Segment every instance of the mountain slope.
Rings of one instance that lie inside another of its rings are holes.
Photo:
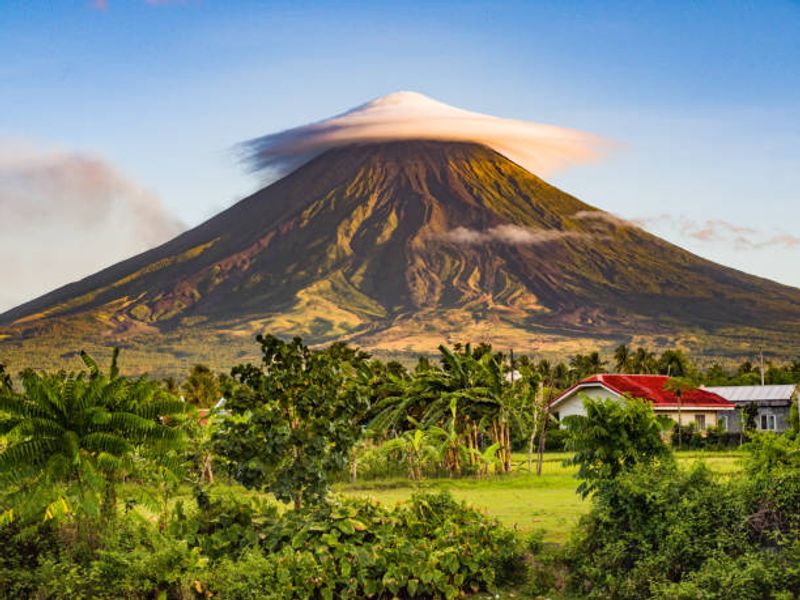
[[[145,345],[171,338],[171,351],[192,355],[197,341],[213,335],[215,345],[236,344],[265,329],[278,333],[304,335],[314,341],[349,338],[374,348],[426,350],[445,340],[471,336],[508,344],[595,338],[617,340],[633,336],[684,336],[703,347],[703,337],[746,333],[754,339],[787,339],[785,332],[800,332],[800,291],[708,262],[558,190],[487,147],[468,143],[408,141],[354,146],[330,150],[284,178],[167,243],[0,315],[0,337],[7,345],[58,334],[57,351],[73,350],[64,344],[97,338]]]

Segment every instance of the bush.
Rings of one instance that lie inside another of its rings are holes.
[[[448,494],[414,496],[409,502],[391,511],[370,500],[333,498],[330,503],[279,515],[274,506],[224,494],[212,501],[198,493],[199,509],[189,516],[180,506],[165,532],[133,510],[99,535],[92,553],[70,554],[58,538],[66,532],[54,530],[23,543],[15,531],[4,529],[0,533],[8,543],[0,559],[0,593],[1,597],[72,598],[199,598],[208,596],[232,598],[455,597],[465,592],[494,591],[502,582],[520,582],[525,576],[524,548],[514,534],[479,512],[453,500]]]
[[[654,586],[681,581],[687,574],[699,569],[707,557],[718,551],[735,552],[746,544],[747,534],[742,518],[741,503],[731,489],[716,482],[706,468],[700,465],[688,472],[681,471],[673,463],[657,463],[652,465],[642,464],[620,475],[613,486],[607,486],[595,496],[592,512],[583,518],[565,553],[565,557],[570,568],[569,583],[572,590],[590,597],[642,598],[650,597]]]
[[[794,558],[761,552],[750,552],[740,557],[732,557],[722,553],[714,553],[697,572],[689,574],[685,581],[655,586],[653,596],[658,599],[669,600],[722,599],[735,598],[739,600],[758,600],[766,598],[796,598],[799,588],[797,552],[793,550]]]
[[[260,564],[258,574],[247,575],[256,589],[280,589],[283,598],[385,597],[390,596],[454,597],[463,591],[495,590],[498,583],[522,577],[524,573],[523,550],[512,533],[478,512],[454,501],[449,494],[415,496],[406,504],[391,512],[372,501],[360,499],[337,499],[329,504],[299,511],[289,511],[265,533],[261,554],[255,551],[245,554],[245,560]],[[234,566],[224,560],[219,566],[220,572],[211,579],[219,583],[227,582]],[[230,588],[215,588],[232,598]]]
[[[174,537],[186,540],[190,547],[199,547],[204,555],[214,560],[227,556],[235,557],[262,542],[269,527],[273,526],[278,517],[278,511],[275,505],[259,498],[243,496],[240,492],[222,493],[212,500],[203,490],[197,489],[195,495],[199,509],[195,515],[187,516],[182,501],[177,503],[169,530]]]
[[[678,434],[679,430],[677,425],[674,426],[670,437],[670,442],[673,448],[719,450],[735,448],[739,446],[742,439],[748,439],[747,436],[737,432],[729,432],[720,427],[710,427],[706,430],[702,432],[696,430],[695,424],[691,423],[680,427],[680,447]]]
[[[582,519],[560,559],[568,569],[567,590],[580,596],[600,598],[790,598],[800,596],[800,519],[797,509],[800,504],[800,442],[789,436],[755,435],[750,445],[745,477],[715,479],[702,463],[684,472],[672,461],[641,462],[618,473],[609,484],[596,488],[591,512]]]
[[[58,538],[70,533],[64,529],[52,534],[59,544],[46,543],[40,548],[41,552],[27,568],[16,567],[0,571],[0,589],[8,598],[146,598],[150,597],[179,598],[193,597],[196,581],[202,580],[208,559],[203,557],[199,548],[191,549],[185,541],[161,533],[153,524],[131,512],[104,532],[98,532],[97,550],[91,554],[71,553],[70,546]],[[12,543],[23,544],[19,537],[14,537]]]
[[[576,452],[567,463],[579,466],[578,477],[581,481],[578,490],[584,497],[597,490],[601,491],[609,485],[614,486],[616,477],[637,465],[658,461],[672,462],[673,456],[661,438],[661,426],[649,403],[634,399],[619,401],[613,399],[595,400],[584,398],[583,403],[586,412],[585,416],[573,415],[564,418],[568,434],[567,448]]]

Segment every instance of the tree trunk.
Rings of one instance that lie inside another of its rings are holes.
[[[548,419],[548,413],[545,411],[542,416],[542,422],[539,443],[537,466],[536,475],[541,476],[542,475],[543,457],[545,449]]]
[[[506,471],[507,455],[507,450],[505,444],[506,439],[505,430],[505,422],[500,422],[498,426],[498,439],[499,447],[500,471],[504,474]]]
[[[103,496],[103,501],[101,511],[103,517],[106,522],[116,519],[116,509],[117,501],[116,488],[113,482],[107,481]]]
[[[506,453],[505,472],[510,473],[512,469],[511,465],[512,453],[510,433],[510,423],[506,423],[505,428],[505,436]]]
[[[202,465],[201,470],[201,482],[208,484],[214,484],[213,462],[213,458],[211,453],[206,453],[204,456]]]
[[[534,427],[532,431],[529,439],[528,450],[527,462],[528,468],[529,473],[532,473],[533,468],[532,467],[534,446],[535,442],[536,430],[537,425],[538,424],[534,423]]]

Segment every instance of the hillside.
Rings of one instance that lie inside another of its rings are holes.
[[[22,362],[37,348],[56,360],[79,348],[124,344],[141,367],[162,370],[187,361],[227,362],[250,351],[252,336],[261,331],[304,336],[316,343],[344,339],[389,352],[429,351],[445,340],[483,340],[525,351],[573,350],[589,344],[607,345],[630,338],[665,344],[677,340],[695,350],[711,354],[748,352],[762,344],[773,354],[787,354],[800,339],[800,291],[706,261],[560,191],[489,148],[471,143],[407,141],[349,146],[328,151],[287,176],[169,242],[0,315],[0,354]]]

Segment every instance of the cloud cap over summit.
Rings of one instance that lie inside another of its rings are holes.
[[[279,177],[327,150],[348,145],[414,139],[480,143],[493,149],[534,173],[547,175],[560,168],[597,159],[608,142],[592,134],[545,124],[496,117],[453,107],[416,92],[402,91],[383,96],[331,118],[246,141],[241,146],[245,160],[256,171],[264,171]]]

